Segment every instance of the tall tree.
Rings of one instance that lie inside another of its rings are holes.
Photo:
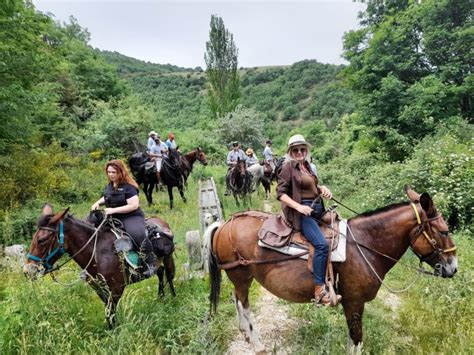
[[[222,18],[212,14],[210,25],[209,40],[206,44],[206,52],[204,57],[206,62],[207,68],[206,72],[209,83],[208,91],[209,101],[211,111],[215,117],[222,117],[227,113],[233,111],[237,105],[240,94],[240,83],[239,76],[237,72],[238,62],[238,50],[234,43],[233,36],[225,27]]]
[[[367,128],[368,135],[374,137],[381,143],[391,160],[402,160],[408,156],[414,144],[427,135],[434,133],[438,125],[452,117],[460,116],[472,121],[473,108],[472,99],[472,50],[474,43],[472,20],[474,9],[472,0],[427,0],[422,2],[413,0],[387,1],[367,0],[367,10],[360,16],[362,28],[346,33],[344,40],[344,56],[350,63],[344,71],[347,82],[357,95],[358,116]]]

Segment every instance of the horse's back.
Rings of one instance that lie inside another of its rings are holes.
[[[308,269],[306,260],[298,259],[282,261],[277,261],[287,256],[275,251],[258,246],[258,233],[265,219],[247,215],[232,219],[220,227],[216,232],[213,239],[213,250],[217,257],[220,265],[230,267],[226,272],[235,286],[239,284],[248,282],[249,278],[253,278],[268,290],[277,296],[286,300],[300,303],[309,302],[313,294],[312,274]],[[271,261],[260,263],[251,263],[247,265],[235,264],[241,257],[249,261]],[[262,212],[254,211],[248,211],[251,213],[262,214],[262,216],[269,215]]]
[[[235,261],[237,258],[234,249],[239,251],[242,256],[248,258],[254,258],[258,245],[258,238],[257,234],[268,214],[258,211],[249,211],[242,214],[235,215],[229,220],[218,228],[212,241],[213,249],[218,256],[221,262],[226,262]]]

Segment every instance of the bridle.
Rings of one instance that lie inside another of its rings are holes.
[[[428,229],[432,235],[431,223],[430,222],[443,217],[439,212],[433,217],[422,220],[419,212],[417,207],[414,202],[410,204],[413,209],[415,214],[417,225],[411,233],[410,240],[410,247],[415,255],[418,257],[421,262],[428,262],[435,258],[439,256],[456,250],[456,245],[450,248],[444,249],[440,247],[435,239],[428,234],[426,230],[428,225]],[[422,255],[416,251],[413,246],[422,235],[426,239],[433,249],[431,253],[426,255]],[[447,238],[449,234],[446,232],[440,232],[441,238]]]
[[[27,254],[27,258],[36,262],[45,267],[47,273],[57,270],[61,267],[83,251],[91,242],[91,241],[95,239],[94,246],[91,257],[87,265],[84,269],[87,269],[95,255],[96,251],[96,246],[98,233],[102,226],[108,220],[105,217],[96,229],[95,227],[95,231],[85,244],[65,262],[53,269],[53,264],[50,263],[50,261],[56,254],[59,258],[66,253],[64,246],[64,223],[62,218],[60,221],[59,226],[59,230],[48,227],[39,227],[38,230],[43,230],[50,231],[50,235],[55,236],[58,242],[58,246],[46,256],[41,258],[30,253]],[[54,244],[55,238],[51,238],[49,250],[51,250],[51,246]]]
[[[59,230],[48,227],[39,227],[39,230],[44,230],[49,231],[51,236],[56,236],[58,241],[58,246],[51,252],[51,247],[53,244],[55,239],[52,237],[49,249],[49,253],[46,257],[41,258],[30,253],[27,254],[27,258],[31,260],[35,261],[39,263],[46,268],[46,271],[50,271],[53,269],[53,265],[50,262],[51,259],[56,256],[61,257],[65,253],[64,246],[64,224],[61,218],[59,225]],[[59,231],[59,236],[57,235]]]

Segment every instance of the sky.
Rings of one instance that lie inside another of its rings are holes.
[[[315,59],[323,63],[341,64],[346,63],[342,57],[342,37],[345,32],[358,28],[357,12],[364,9],[364,5],[350,0],[334,0],[278,1],[262,0],[258,1],[242,0],[199,1],[195,0],[59,0],[32,0],[37,9],[43,12],[53,14],[56,20],[63,22],[74,16],[82,27],[87,28],[91,35],[90,45],[103,50],[116,51],[125,55],[153,63],[168,64],[193,68],[199,66],[205,69],[204,55],[209,38],[210,20],[212,14],[222,17],[225,26],[233,35],[234,41],[239,51],[239,67],[248,67],[278,65],[289,65],[305,59]]]

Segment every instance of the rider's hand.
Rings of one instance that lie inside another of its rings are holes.
[[[98,203],[94,203],[91,208],[92,211],[97,210],[99,208],[99,204]]]
[[[320,186],[319,187],[321,192],[321,196],[326,199],[330,199],[332,198],[332,194],[331,192],[326,186],[322,185]]]
[[[115,210],[115,208],[106,208],[105,207],[104,212],[106,216],[109,215],[114,214]]]
[[[297,211],[304,215],[309,216],[313,210],[310,206],[302,205],[300,204],[298,208],[297,207]]]

